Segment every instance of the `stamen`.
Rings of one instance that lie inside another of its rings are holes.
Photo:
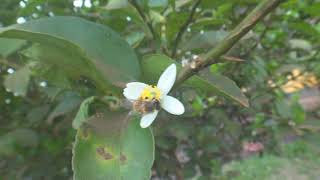
[[[147,86],[142,92],[139,98],[139,99],[144,100],[152,101],[151,100],[153,99],[160,100],[161,94],[162,94],[160,90],[157,86],[151,85],[149,86]]]

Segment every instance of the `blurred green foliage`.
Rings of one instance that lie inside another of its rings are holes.
[[[25,41],[0,38],[0,80],[2,85],[0,89],[0,177],[7,179],[70,179],[73,175],[71,166],[72,148],[76,133],[72,126],[73,119],[87,117],[87,115],[76,115],[82,101],[87,98],[105,96],[114,97],[106,102],[109,108],[117,108],[117,100],[121,98],[119,85],[115,90],[111,90],[104,80],[111,84],[141,78],[150,81],[158,74],[163,63],[153,66],[143,62],[152,53],[157,53],[167,60],[167,56],[181,64],[191,63],[195,55],[203,54],[222,40],[257,4],[259,0],[248,0],[240,1],[204,0],[195,8],[195,1],[187,0],[140,0],[136,2],[144,14],[144,19],[135,6],[124,0],[3,0],[0,3],[0,25],[4,27],[45,17],[74,16],[107,26],[119,34],[136,52],[131,52],[128,45],[118,44],[119,48],[127,48],[126,53],[112,49],[98,49],[102,46],[113,47],[118,40],[110,42],[92,36],[93,26],[85,25],[80,28],[82,36],[92,40],[76,41],[72,36],[77,30],[75,25],[69,24],[67,39],[76,42],[77,46],[91,48],[91,54],[86,54],[72,45],[52,44],[56,40],[46,37],[36,42],[29,34],[23,34]],[[320,0],[288,0],[259,23],[226,54],[227,58],[222,59],[200,73],[201,81],[216,77],[231,78],[238,87],[234,87],[233,82],[221,88],[231,87],[224,96],[208,93],[202,89],[192,87],[196,81],[199,86],[212,88],[219,87],[219,83],[204,84],[194,80],[178,88],[174,93],[185,104],[186,112],[182,117],[170,116],[162,111],[152,127],[156,145],[155,160],[152,173],[153,178],[172,179],[211,179],[215,177],[223,177],[224,169],[230,161],[242,158],[243,149],[242,145],[244,141],[260,142],[264,144],[264,158],[255,157],[233,165],[231,175],[235,177],[239,175],[245,179],[258,176],[268,177],[269,173],[277,174],[279,168],[299,161],[297,166],[303,165],[305,159],[319,155],[317,143],[319,138],[320,122],[319,78],[320,74],[319,52],[320,36]],[[103,62],[119,63],[118,59],[125,56],[137,70],[132,72],[127,64],[121,67],[127,71],[118,71],[121,76],[111,74],[100,64],[89,61],[93,54],[99,54]],[[247,97],[251,107],[245,108],[231,99],[234,88],[240,104]],[[301,136],[307,136],[315,133],[310,139],[311,147],[301,142],[290,144]],[[140,74],[138,65],[152,67],[143,69],[153,71]],[[319,161],[315,159],[310,168],[319,166]],[[177,34],[182,31],[181,39],[176,44]],[[291,160],[303,153],[307,154],[298,160]],[[47,27],[49,32],[56,29],[53,24]],[[263,173],[256,169],[272,167]],[[89,107],[85,107],[84,113],[92,113]],[[190,18],[191,10],[194,9],[194,16]]]

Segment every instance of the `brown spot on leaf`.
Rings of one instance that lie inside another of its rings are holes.
[[[118,135],[121,133],[121,129],[123,126],[123,124],[126,120],[126,113],[124,113],[125,111],[114,112],[109,111],[102,113],[98,113],[92,116],[87,120],[86,124],[88,124],[88,125],[94,134],[98,136],[110,136]]]
[[[103,159],[108,160],[112,159],[114,157],[108,152],[107,152],[106,148],[102,147],[98,147],[96,150],[97,154],[101,156]]]

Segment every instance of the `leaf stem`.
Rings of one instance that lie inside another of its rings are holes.
[[[184,67],[179,73],[176,81],[175,86],[176,87],[196,73],[202,69],[214,63],[223,55],[248,32],[262,19],[270,12],[277,7],[280,3],[285,0],[262,0],[252,12],[239,24],[230,32],[228,36],[223,39],[218,45],[210,50],[205,54],[199,58],[197,63],[196,61],[197,66],[192,68],[188,66]]]

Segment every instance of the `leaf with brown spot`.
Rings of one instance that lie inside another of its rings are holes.
[[[116,112],[106,111],[108,112],[99,113],[90,117],[78,130],[73,150],[73,158],[72,162],[75,180],[86,180],[90,179],[95,180],[103,180],[107,179],[118,180],[149,180],[151,175],[151,169],[154,159],[154,143],[153,136],[149,128],[145,129],[141,128],[137,117],[131,117],[128,120],[127,112]],[[89,134],[87,136],[83,134]]]
[[[112,159],[113,157],[107,150],[105,147],[100,147],[96,148],[96,150],[97,154],[101,156],[103,159],[108,160]]]

